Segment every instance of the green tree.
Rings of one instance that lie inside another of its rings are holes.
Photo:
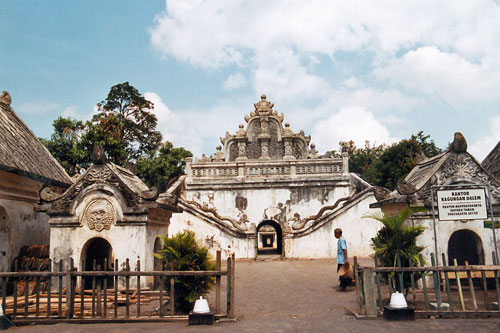
[[[164,242],[164,246],[159,252],[154,254],[155,257],[162,260],[164,269],[168,271],[202,271],[215,270],[215,263],[209,261],[210,256],[207,248],[197,243],[194,232],[190,231],[183,231],[171,237],[161,237]],[[209,276],[179,276],[174,278],[174,294],[176,311],[183,313],[188,313],[193,307],[194,303],[199,297],[207,294],[213,284],[213,277]],[[170,291],[170,284],[168,280],[164,280],[165,288]]]
[[[352,140],[347,142],[342,141],[338,144],[341,146],[343,152],[347,152],[349,157],[349,168],[350,172],[356,173],[369,182],[373,184],[373,180],[370,177],[374,163],[386,149],[386,145],[371,146],[369,141],[365,141],[365,148],[357,148]]]
[[[167,141],[161,145],[159,150],[150,156],[141,158],[137,161],[137,175],[149,186],[156,186],[160,192],[164,192],[169,181],[173,178],[183,174],[185,163],[184,159],[193,155],[188,151],[181,147],[176,149],[171,142]]]
[[[385,187],[392,190],[395,189],[396,182],[400,179],[404,178],[417,164],[418,160],[424,155],[429,158],[436,155],[442,151],[435,145],[433,140],[428,141],[429,137],[424,135],[422,131],[416,135],[412,135],[409,139],[404,139],[392,145],[383,151],[375,161],[367,174],[367,178],[372,184]]]
[[[53,121],[54,131],[49,140],[40,138],[41,141],[64,168],[70,176],[72,176],[79,172],[80,168],[85,168],[88,164],[90,160],[90,156],[80,143],[80,140],[85,130],[85,126],[82,121],[69,118],[58,117],[57,119]]]
[[[89,149],[97,142],[103,146],[109,160],[119,165],[124,165],[129,161],[134,161],[142,156],[153,153],[158,149],[161,143],[162,137],[161,133],[156,130],[157,122],[157,117],[151,112],[154,108],[153,103],[144,98],[137,89],[126,82],[111,87],[106,99],[97,104],[98,112],[87,124],[88,129],[82,139],[84,145]]]
[[[369,218],[374,219],[382,223],[383,227],[378,231],[376,236],[371,239],[371,245],[382,266],[387,267],[396,267],[397,263],[397,256],[400,255],[401,267],[409,267],[418,266],[419,260],[419,255],[424,248],[416,244],[417,238],[424,232],[425,227],[418,225],[406,225],[405,222],[411,215],[417,212],[425,211],[425,209],[420,207],[406,207],[395,215],[387,215],[380,212],[373,214],[364,216],[364,218]],[[410,273],[404,273],[403,277],[404,282],[403,289],[408,289],[410,278]],[[393,288],[398,289],[399,284],[398,279],[393,279]],[[414,274],[417,281],[422,275]],[[412,263],[410,266],[410,257]]]

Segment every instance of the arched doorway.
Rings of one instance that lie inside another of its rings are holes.
[[[271,220],[267,220],[260,223],[256,229],[257,235],[257,255],[282,255],[282,231],[281,226],[276,222]]]
[[[84,246],[82,252],[82,261],[81,265],[83,270],[88,271],[92,271],[94,263],[95,260],[96,269],[107,270],[112,270],[113,264],[113,255],[112,248],[109,242],[102,238],[97,237],[89,240],[87,242]],[[85,289],[88,289],[92,287],[92,280],[88,278],[85,281]],[[113,286],[113,278],[108,278],[107,284],[108,288]]]
[[[448,242],[448,257],[449,263],[453,263],[453,259],[457,259],[458,265],[464,265],[466,260],[471,265],[484,265],[484,252],[481,239],[477,234],[472,231],[464,229],[456,231],[452,234]]]
[[[0,206],[0,272],[9,271],[9,252],[10,240],[9,221],[8,216],[6,210],[3,206]]]
[[[154,271],[161,271],[163,267],[162,266],[162,261],[154,256],[154,268],[153,266]],[[159,253],[159,252],[162,248],[161,240],[157,237],[155,240],[154,245],[154,250],[153,248],[154,253]],[[160,276],[155,276],[154,279],[154,289],[155,289],[159,288],[160,284],[161,281]]]

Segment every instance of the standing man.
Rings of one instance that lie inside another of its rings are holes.
[[[347,245],[346,241],[342,235],[342,229],[336,228],[334,231],[334,236],[338,239],[337,250],[337,273],[343,265],[348,264],[349,265],[347,249]],[[353,279],[345,278],[341,276],[339,277],[340,283],[340,287],[341,291],[345,291],[350,284]]]

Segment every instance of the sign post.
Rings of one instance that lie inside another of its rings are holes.
[[[454,185],[435,185],[431,186],[431,194],[434,234],[436,258],[438,258],[437,239],[434,205],[434,189],[436,189],[438,216],[439,221],[472,220],[486,220],[488,215],[487,212],[487,200],[488,198],[491,219],[493,222],[493,214],[491,200],[491,193],[489,187],[485,185],[456,184]],[[492,223],[491,226],[493,235],[495,250],[495,254],[498,263],[498,251],[496,242],[495,223]],[[488,196],[485,194],[487,189]]]
[[[486,197],[484,189],[454,189],[450,190],[437,190],[438,212],[438,218],[440,221],[463,220],[475,220],[479,219],[483,220],[487,218]]]

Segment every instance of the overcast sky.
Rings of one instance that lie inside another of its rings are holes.
[[[442,148],[446,148],[456,131],[462,132],[468,141],[469,151],[481,161],[500,139],[500,7],[493,0],[343,1],[325,0],[241,1],[237,0],[181,1],[32,1],[4,0],[0,12],[0,90],[9,90],[13,100],[12,106],[33,131],[40,137],[50,137],[53,122],[59,115],[89,120],[97,102],[105,98],[111,86],[127,80],[154,103],[160,129],[165,139],[191,150],[196,156],[211,155],[227,131],[234,133],[262,94],[266,94],[294,131],[304,130],[320,152],[337,149],[339,140],[353,140],[361,147],[366,139],[375,144],[395,142],[423,130]]]

